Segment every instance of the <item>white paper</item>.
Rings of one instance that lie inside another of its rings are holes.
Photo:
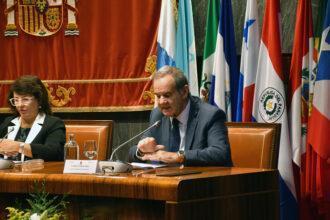
[[[92,174],[96,173],[98,161],[96,160],[66,160],[65,163],[63,173],[69,173],[86,174]]]

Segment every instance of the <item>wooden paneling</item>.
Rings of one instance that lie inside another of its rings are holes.
[[[199,219],[203,218],[212,219],[262,219],[266,216],[270,219],[279,219],[278,171],[249,168],[198,167],[185,167],[184,170],[200,171],[201,173],[174,177],[159,177],[156,173],[167,171],[178,171],[180,167],[171,167],[148,171],[135,170],[131,173],[113,176],[95,175],[62,174],[64,164],[60,162],[50,162],[45,164],[45,169],[27,174],[18,170],[0,171],[0,191],[1,201],[0,206],[1,214],[0,218],[4,216],[4,207],[13,203],[15,196],[22,200],[29,192],[33,192],[33,184],[35,180],[46,182],[46,190],[52,194],[68,194],[70,203],[68,211],[69,219],[77,219],[92,216],[96,219]]]

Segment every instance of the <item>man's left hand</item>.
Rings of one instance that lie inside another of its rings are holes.
[[[172,163],[178,163],[180,160],[178,154],[175,152],[169,152],[161,150],[159,150],[154,153],[146,154],[142,157],[143,160],[158,161],[171,164]]]

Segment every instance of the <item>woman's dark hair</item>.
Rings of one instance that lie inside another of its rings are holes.
[[[8,97],[7,101],[13,112],[17,115],[18,115],[17,109],[13,106],[10,104],[9,99],[13,98],[14,92],[20,95],[32,95],[38,101],[39,105],[39,112],[42,112],[48,115],[51,115],[52,113],[49,100],[48,93],[46,88],[42,82],[37,76],[31,75],[25,75],[15,80],[15,81],[11,86],[8,96]]]

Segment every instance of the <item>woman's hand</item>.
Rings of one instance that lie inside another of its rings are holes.
[[[3,139],[0,144],[0,154],[2,154],[6,156],[11,157],[16,156],[19,152],[19,146],[21,142],[11,140],[7,139]]]

